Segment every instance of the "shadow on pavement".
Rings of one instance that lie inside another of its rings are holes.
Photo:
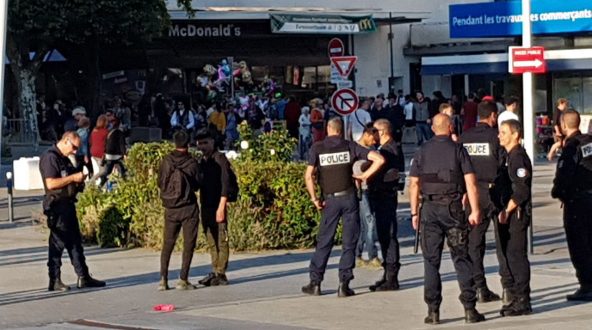
[[[32,248],[26,248],[0,251],[0,267],[5,266],[10,266],[28,263],[38,262],[47,260],[47,255],[48,247],[34,247]],[[121,249],[113,248],[100,248],[96,246],[84,246],[84,252],[85,256],[100,255],[121,251]],[[67,252],[63,254],[67,257]],[[23,256],[27,254],[31,255]]]

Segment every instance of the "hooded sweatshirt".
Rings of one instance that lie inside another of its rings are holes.
[[[160,167],[158,180],[159,190],[164,190],[169,183],[168,179],[174,169],[173,166],[176,167],[182,171],[186,177],[190,185],[190,189],[185,194],[183,200],[178,207],[193,205],[197,206],[197,201],[195,193],[201,187],[201,172],[197,160],[188,153],[175,150],[164,158]]]

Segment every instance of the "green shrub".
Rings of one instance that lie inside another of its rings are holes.
[[[242,150],[241,157],[231,162],[238,179],[240,193],[238,201],[229,205],[229,240],[232,248],[237,251],[288,248],[308,248],[314,246],[315,237],[320,219],[320,214],[311,202],[306,191],[303,176],[306,164],[291,162],[296,141],[289,137],[285,130],[279,130],[255,137],[246,126],[241,126],[241,136],[249,142],[249,150]],[[162,244],[164,212],[159,196],[157,181],[158,168],[164,156],[174,149],[170,143],[137,143],[131,148],[126,163],[129,175],[125,180],[117,180],[115,189],[109,193],[103,192],[95,187],[90,187],[80,194],[77,208],[82,231],[85,239],[94,241],[103,246],[140,246],[160,249]],[[197,248],[203,245],[202,234]]]

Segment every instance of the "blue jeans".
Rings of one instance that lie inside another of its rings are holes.
[[[362,194],[362,200],[359,202],[360,206],[360,219],[361,227],[360,234],[356,249],[356,256],[361,257],[365,247],[367,251],[369,260],[377,257],[377,249],[375,243],[377,239],[376,223],[375,218],[371,210],[368,191],[364,190]]]
[[[419,145],[428,140],[432,137],[432,132],[429,125],[425,122],[417,122],[416,125],[416,130],[418,146]]]

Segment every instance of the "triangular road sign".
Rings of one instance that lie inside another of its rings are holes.
[[[331,61],[335,66],[338,72],[342,77],[347,78],[350,74],[353,69],[354,68],[358,58],[357,56],[339,56],[335,57],[331,57]]]

